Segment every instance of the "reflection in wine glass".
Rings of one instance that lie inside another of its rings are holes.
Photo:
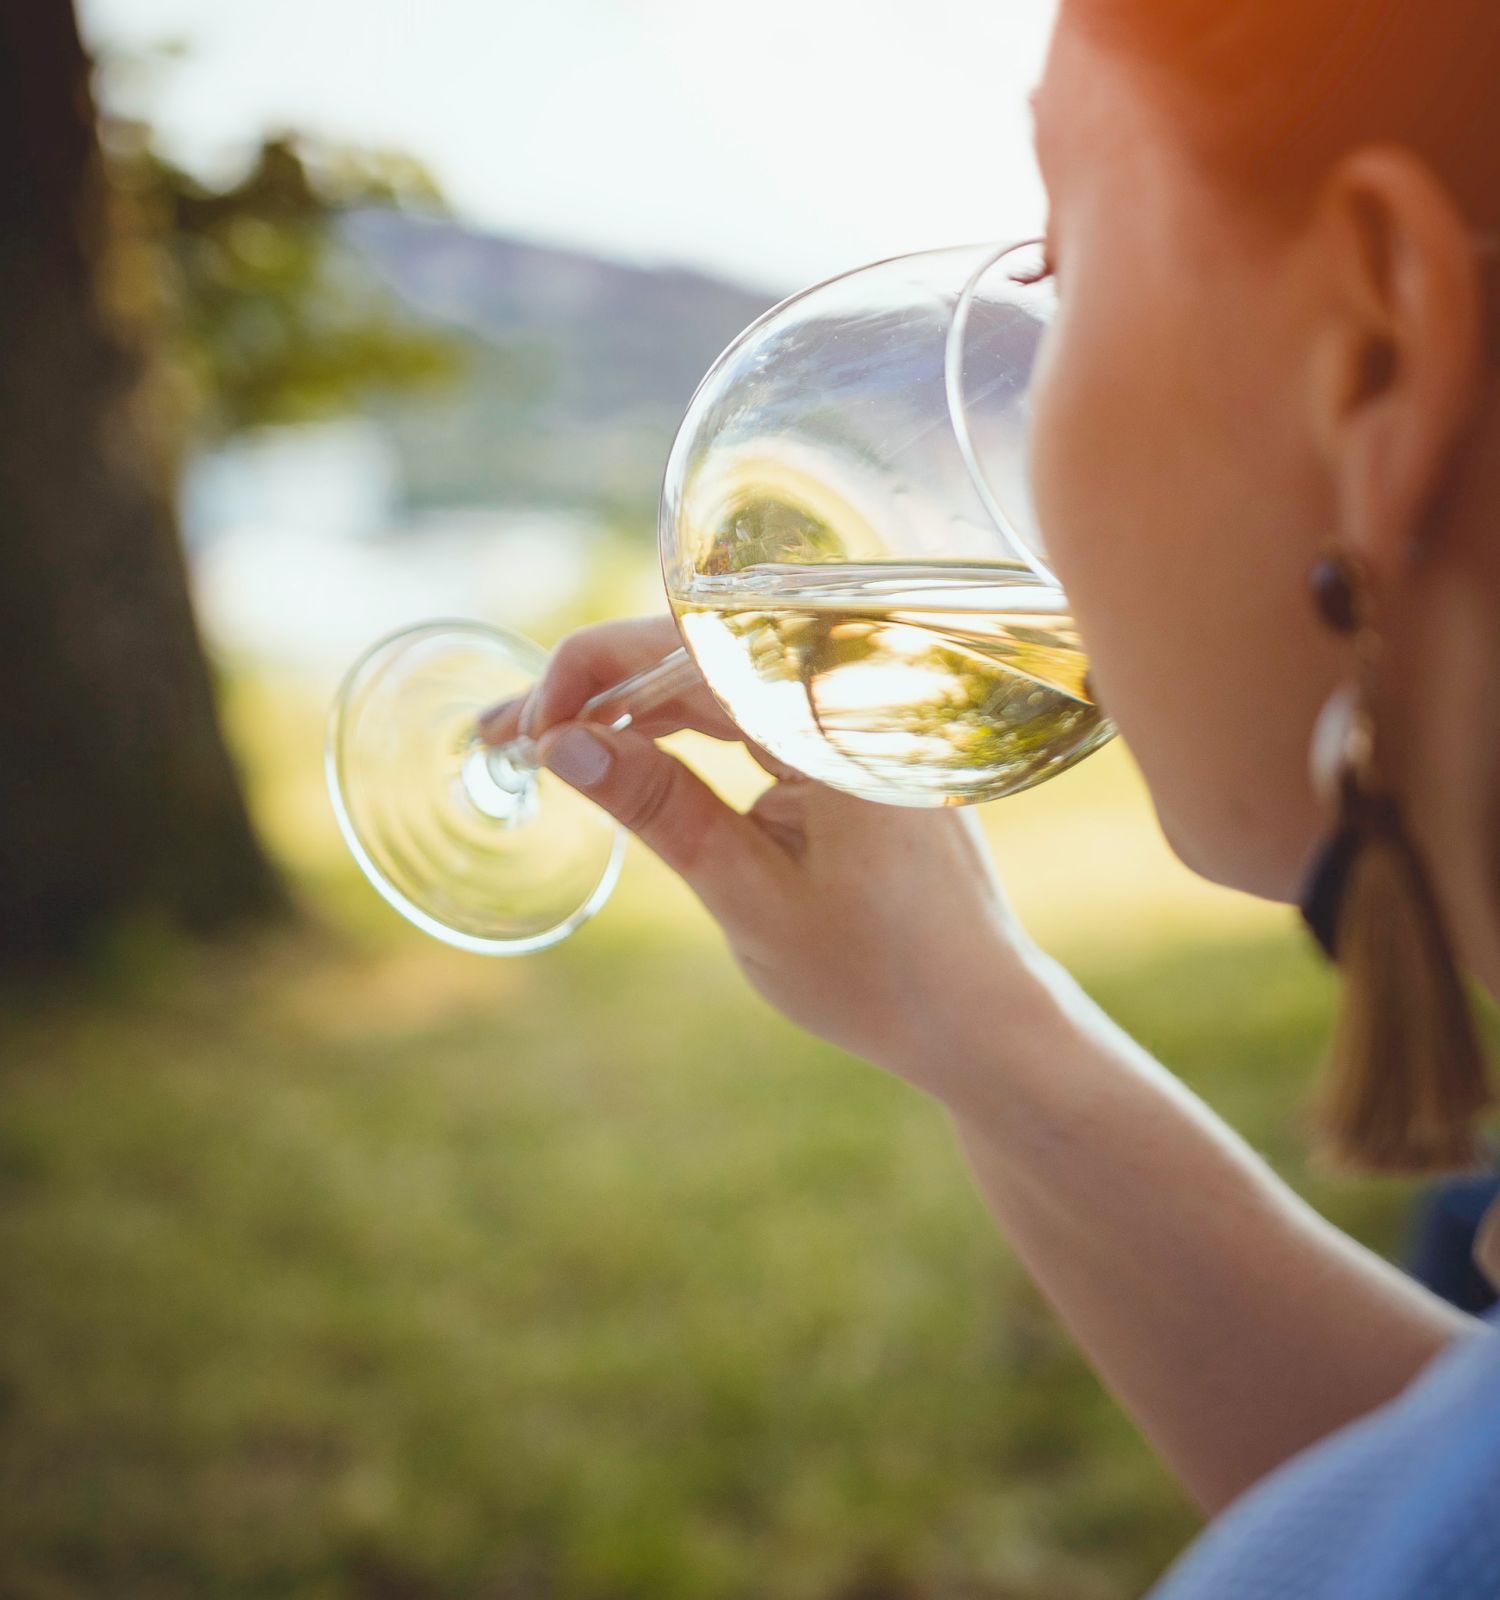
[[[1028,386],[1053,302],[1032,243],[939,250],[874,264],[794,296],[747,328],[708,371],[691,402],[667,462],[659,527],[663,581],[686,648],[593,698],[578,716],[617,728],[676,697],[700,675],[746,736],[806,776],[874,801],[910,806],[960,805],[1018,792],[1076,764],[1114,732],[1092,700],[1081,642],[1046,559],[1025,479]],[[515,634],[474,623],[434,623],[379,642],[351,671],[331,722],[327,768],[342,831],[361,866],[390,903],[425,930],[469,950],[520,954],[559,941],[603,904],[619,870],[622,836],[607,816],[537,766],[535,745],[523,737],[492,748],[477,733],[479,713],[530,685],[546,665],[543,651]]]

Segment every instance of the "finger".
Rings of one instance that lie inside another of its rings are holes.
[[[501,745],[510,741],[518,735],[521,716],[528,697],[529,691],[488,707],[477,719],[477,727],[480,737],[489,745]]]
[[[539,740],[540,760],[557,775],[594,801],[636,835],[691,886],[715,916],[730,916],[746,897],[735,890],[768,870],[776,849],[759,828],[725,802],[689,768],[635,729],[616,731],[578,722],[552,726]]]
[[[557,722],[569,719],[587,699],[661,659],[680,644],[674,620],[668,615],[614,621],[580,629],[564,638],[550,657],[544,674],[532,690],[521,724],[523,731],[534,737]]]
[[[680,642],[675,623],[668,615],[609,622],[580,630],[564,639],[550,659],[543,675],[528,693],[490,708],[478,719],[481,736],[490,744],[501,744],[522,731],[534,737],[556,722],[571,719],[586,700],[668,655]],[[701,684],[639,714],[633,725],[657,737],[687,727],[716,738],[738,739],[739,734],[705,685]]]
[[[633,714],[630,726],[656,739],[678,731],[691,730],[719,740],[741,742],[744,736],[718,703],[705,684],[679,694],[640,714]]]
[[[690,730],[721,740],[738,742],[745,738],[704,685],[655,705],[649,712],[634,714],[628,725],[657,739],[678,731]],[[476,720],[481,738],[490,745],[501,745],[518,736],[528,721],[528,691],[489,708]]]

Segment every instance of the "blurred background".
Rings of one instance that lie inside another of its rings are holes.
[[[320,774],[324,711],[342,668],[378,632],[441,613],[499,619],[550,643],[583,620],[659,608],[654,502],[672,428],[705,366],[744,324],[795,286],[886,253],[1038,231],[1044,213],[1023,110],[1051,21],[1047,3],[681,0],[261,0],[35,0],[0,19],[0,496],[0,1081],[0,1594],[21,1597],[295,1597],[299,1600],[1102,1599],[1139,1593],[1195,1528],[1190,1508],[1070,1347],[973,1199],[940,1115],[906,1088],[794,1032],[752,998],[693,899],[638,847],[607,913],[562,948],[512,963],[456,954],[402,924],[361,880],[339,843]],[[1127,752],[1116,747],[1040,791],[987,809],[984,821],[1021,912],[1094,993],[1341,1225],[1393,1257],[1408,1248],[1410,1187],[1328,1182],[1304,1166],[1304,1120],[1333,994],[1289,916],[1199,884],[1166,855]],[[759,769],[726,748],[686,739],[681,752],[735,799],[754,795]]]

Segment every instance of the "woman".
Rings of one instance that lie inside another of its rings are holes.
[[[1038,373],[1032,467],[1038,513],[1091,655],[1096,689],[1132,745],[1174,848],[1203,875],[1271,899],[1301,900],[1347,971],[1344,1075],[1329,1104],[1329,1135],[1367,1165],[1430,1168],[1462,1164],[1487,1098],[1447,951],[1496,995],[1500,988],[1500,505],[1497,283],[1485,230],[1500,225],[1500,25],[1492,0],[1065,0],[1034,107],[1060,305]],[[676,641],[668,619],[605,625],[569,639],[522,713],[555,771],[610,810],[687,879],[719,922],[749,979],[796,1023],[904,1077],[942,1102],[999,1226],[1099,1372],[1215,1523],[1165,1580],[1160,1596],[1500,1597],[1500,1337],[1493,1323],[1457,1312],[1318,1218],[1201,1103],[1103,1016],[1013,920],[967,813],[913,814],[854,801],[785,773],[745,817],[732,810],[649,738],[682,726],[737,737],[704,690],[636,732],[603,732],[566,721],[591,691],[647,664]],[[1500,1280],[1500,1218],[1491,1210],[1477,1255]]]

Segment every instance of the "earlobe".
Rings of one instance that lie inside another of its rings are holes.
[[[1386,576],[1398,568],[1404,547],[1411,534],[1410,502],[1402,487],[1409,474],[1404,457],[1404,405],[1393,381],[1381,392],[1354,403],[1346,414],[1345,439],[1338,488],[1342,543],[1361,557],[1376,575]]]

